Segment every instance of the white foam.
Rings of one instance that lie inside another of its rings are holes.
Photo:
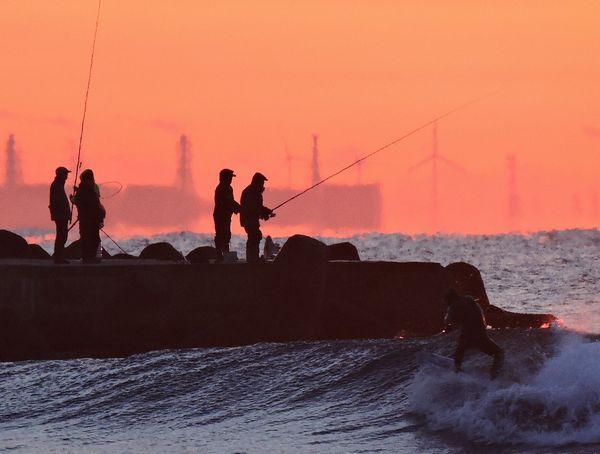
[[[412,410],[425,416],[431,427],[435,429],[448,429],[466,436],[469,440],[490,443],[501,443],[558,446],[573,443],[600,443],[600,342],[589,342],[578,336],[565,336],[556,356],[547,359],[535,374],[521,377],[520,383],[504,380],[491,381],[485,377],[466,374],[456,374],[452,371],[431,374],[423,368],[418,372],[409,388],[409,402]],[[519,368],[519,363],[507,363],[507,368]]]

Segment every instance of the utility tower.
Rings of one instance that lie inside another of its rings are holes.
[[[19,165],[16,151],[14,135],[10,133],[8,140],[6,144],[6,154],[5,187],[16,187],[22,185],[23,183],[22,173]]]
[[[318,137],[317,133],[312,135],[313,141],[312,158],[311,171],[312,185],[316,184],[321,181],[319,165]]]
[[[520,213],[520,207],[519,198],[517,192],[517,177],[516,173],[517,161],[515,154],[507,155],[508,188],[508,214],[509,228],[512,230],[516,229],[517,225],[517,220]]]
[[[177,181],[176,186],[182,191],[188,193],[194,193],[194,187],[192,174],[190,166],[191,158],[190,142],[185,134],[181,134],[178,145],[178,158]]]
[[[431,163],[432,169],[432,226],[434,231],[439,231],[439,205],[438,162],[442,162],[451,167],[455,168],[463,173],[465,172],[464,168],[443,156],[439,154],[438,149],[437,120],[433,122],[432,133],[432,153],[424,159],[409,169],[409,173],[422,166],[428,163]]]

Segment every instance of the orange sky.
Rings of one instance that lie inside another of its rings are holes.
[[[83,151],[84,167],[93,167],[100,181],[171,184],[175,176],[175,147],[179,134],[187,133],[193,145],[195,187],[203,197],[211,198],[220,167],[236,169],[235,191],[238,195],[257,169],[269,176],[269,186],[308,186],[312,132],[319,133],[322,177],[457,105],[499,88],[500,93],[439,122],[439,153],[466,168],[463,173],[440,165],[438,226],[433,223],[430,167],[407,171],[431,152],[430,128],[365,162],[360,181],[381,183],[384,198],[383,231],[414,233],[437,231],[476,233],[598,226],[600,222],[600,91],[597,86],[600,79],[600,3],[593,1],[285,1],[103,0]],[[57,164],[74,167],[97,4],[96,0],[1,0],[0,5],[0,140],[15,133],[26,182],[49,182]],[[520,206],[519,217],[509,220],[507,155],[516,155],[516,188]],[[358,172],[352,169],[334,181],[356,183]],[[294,158],[290,183],[285,158],[285,144]],[[210,223],[204,219],[197,229],[210,231]]]

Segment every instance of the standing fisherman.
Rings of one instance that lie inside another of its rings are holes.
[[[251,184],[242,191],[241,202],[240,221],[248,236],[246,247],[246,258],[248,263],[255,263],[259,261],[259,247],[262,237],[262,233],[260,229],[260,219],[267,220],[275,215],[272,210],[263,205],[264,182],[268,180],[265,176],[258,172],[253,175]]]
[[[64,186],[70,172],[67,168],[60,166],[55,171],[55,178],[50,187],[50,195],[49,206],[51,218],[55,223],[56,227],[56,231],[53,258],[55,264],[66,264],[70,263],[64,257],[64,247],[68,238],[68,224],[71,220],[71,211],[69,202],[65,190]]]
[[[92,169],[86,169],[81,173],[80,180],[80,184],[73,197],[73,203],[77,206],[80,231],[82,263],[98,263],[101,261],[96,256],[97,250],[100,244],[100,233],[106,213],[104,208],[100,202],[99,196]]]
[[[213,217],[215,226],[215,247],[217,251],[217,260],[223,260],[223,253],[229,252],[229,245],[231,238],[231,220],[232,214],[236,214],[240,212],[240,205],[234,198],[233,189],[231,185],[233,177],[236,176],[233,170],[227,169],[222,169],[219,174],[219,183],[215,190],[214,200],[215,204],[213,213]]]

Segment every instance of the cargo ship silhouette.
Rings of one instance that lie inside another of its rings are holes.
[[[277,216],[269,220],[269,224],[285,226],[301,225],[317,229],[337,229],[370,231],[379,229],[381,220],[382,200],[380,187],[379,183],[363,184],[339,184],[323,183],[283,206],[277,212]],[[264,194],[265,206],[274,207],[296,195],[304,189],[277,187],[267,186]],[[311,185],[317,184],[322,180],[320,170],[318,140],[318,136],[313,134],[312,160],[311,165]]]
[[[202,217],[212,217],[212,191],[207,198],[200,197],[195,190],[191,168],[191,148],[189,138],[183,133],[177,144],[177,171],[174,186],[138,184],[127,185],[121,192],[103,201],[108,213],[107,220],[108,225],[120,224],[133,227],[189,229]],[[376,230],[380,224],[382,202],[380,184],[335,184],[325,183],[293,200],[279,211],[278,216],[269,221],[270,225],[287,226],[304,226],[310,229]],[[1,228],[16,229],[52,229],[48,208],[49,186],[53,177],[50,175],[46,184],[25,184],[17,154],[14,135],[10,135],[6,144],[6,157],[5,180],[0,189],[0,205],[2,209]],[[266,206],[275,206],[299,193],[301,189],[289,187],[267,187],[264,196]],[[312,184],[321,180],[320,176],[317,137],[313,135],[312,163]],[[236,186],[236,195],[241,194],[241,188]],[[106,194],[101,185],[101,193]]]
[[[188,228],[203,214],[208,213],[212,206],[207,200],[199,197],[194,188],[190,164],[191,158],[190,144],[186,135],[181,135],[178,144],[178,165],[176,182],[173,186],[159,185],[129,185],[116,196],[103,200],[108,212],[107,221],[111,224],[119,223],[128,226],[136,226],[170,228]],[[2,209],[1,228],[18,229],[53,228],[48,209],[49,197],[49,187],[52,180],[51,174],[46,184],[25,184],[17,155],[15,137],[10,135],[6,144],[6,157],[5,180],[0,189],[0,205]],[[103,189],[101,184],[101,194]]]

